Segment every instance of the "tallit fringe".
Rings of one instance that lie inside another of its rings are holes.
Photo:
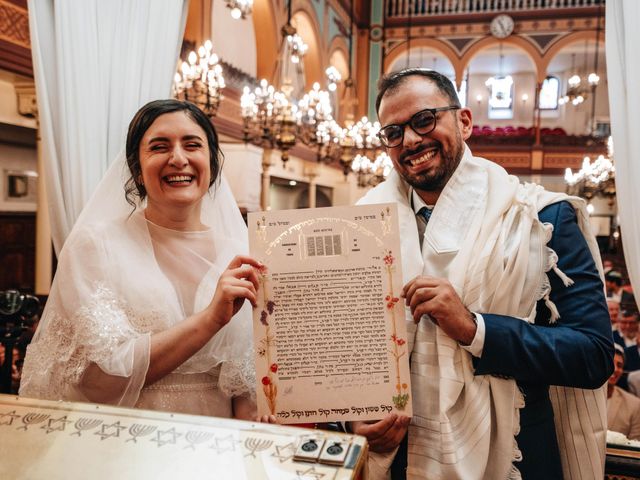
[[[556,320],[560,318],[560,315],[558,310],[555,304],[551,301],[549,297],[549,293],[548,293],[542,298],[544,298],[545,304],[550,311],[551,312],[550,323],[555,323]]]
[[[556,266],[558,265],[554,263],[552,266],[553,270],[562,281],[565,287],[573,286],[574,282],[571,278],[570,278]]]

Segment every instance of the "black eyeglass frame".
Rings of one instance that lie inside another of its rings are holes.
[[[437,120],[436,113],[444,111],[457,110],[463,107],[455,105],[449,105],[451,106],[424,109],[417,112],[407,121],[401,124],[391,124],[381,128],[380,129],[377,135],[383,145],[388,148],[394,148],[403,143],[405,129],[408,124],[414,132],[419,135],[426,135],[432,132],[436,128]],[[432,126],[428,131],[419,131],[414,127],[412,123],[418,115],[422,114],[425,112],[429,112],[433,115],[434,119]],[[392,127],[400,127],[401,135],[398,142],[391,145],[387,143],[386,137],[383,133],[384,130]]]

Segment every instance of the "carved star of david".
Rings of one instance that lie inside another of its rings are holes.
[[[280,463],[283,463],[289,460],[294,456],[296,449],[296,445],[292,442],[288,444],[280,446],[281,445],[275,445],[276,452],[271,455],[273,457],[279,459]]]
[[[215,450],[218,455],[226,451],[235,451],[235,444],[237,443],[233,435],[229,435],[226,437],[215,438],[215,443],[210,446],[210,448]]]
[[[6,413],[0,414],[0,419],[4,419],[0,421],[0,425],[12,425],[13,421],[16,419],[21,417],[22,416],[16,414],[16,410]]]
[[[314,469],[317,467],[313,466],[304,471],[296,470],[297,480],[307,480],[311,478],[318,480],[325,476],[325,474]]]
[[[62,417],[57,419],[49,419],[46,424],[39,428],[44,429],[46,434],[48,434],[54,431],[64,431],[67,424],[72,423],[72,422],[68,420],[66,415]]]
[[[178,437],[183,434],[176,432],[175,427],[173,427],[170,429],[165,431],[159,430],[156,433],[156,437],[150,441],[157,442],[158,447],[168,444],[175,444]]]
[[[103,424],[100,432],[93,433],[100,436],[102,441],[107,438],[112,437],[118,438],[121,430],[125,430],[128,428],[120,425],[120,421],[116,421],[115,423],[107,425]]]

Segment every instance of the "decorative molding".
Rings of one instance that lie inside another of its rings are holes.
[[[24,83],[20,82],[14,84],[17,97],[17,105],[19,114],[31,118],[37,117],[38,112],[35,85],[33,82]]]
[[[544,52],[548,46],[556,40],[563,36],[560,34],[540,34],[542,35],[529,34],[528,38],[532,40],[535,45],[539,48],[540,52]]]
[[[466,37],[462,38],[448,38],[442,40],[448,43],[458,52],[461,57],[464,52],[472,43],[474,41],[478,39],[478,37]]]
[[[504,168],[512,172],[515,171],[529,171],[531,168],[531,156],[530,152],[482,152],[482,156],[500,165]]]
[[[28,13],[26,9],[19,6],[6,0],[0,0],[0,39],[21,47],[30,49],[30,39],[29,30]]]

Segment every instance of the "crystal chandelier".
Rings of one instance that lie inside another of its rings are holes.
[[[291,24],[291,1],[288,2],[288,20],[282,29],[283,39],[274,78],[278,86],[270,85],[266,79],[262,79],[259,86],[252,91],[248,86],[244,86],[241,98],[241,107],[243,122],[243,138],[245,142],[253,142],[265,148],[276,148],[282,151],[281,158],[284,163],[289,159],[289,150],[296,145],[299,138],[304,143],[315,143],[315,131],[318,122],[323,120],[328,111],[318,84],[305,96],[300,109],[293,94],[295,89],[292,74],[301,76],[303,72],[302,59],[308,48]],[[327,114],[330,116],[330,106]]]
[[[216,54],[212,52],[212,42],[208,40],[198,48],[198,53],[191,51],[188,56],[188,61],[182,63],[175,75],[172,90],[173,97],[179,100],[189,101],[197,105],[210,117],[215,116],[220,102],[223,97],[221,92],[225,85],[222,68]]]
[[[598,45],[596,42],[596,48],[594,66],[594,71],[587,75],[586,84],[578,74],[574,73],[567,81],[567,89],[564,95],[558,99],[558,105],[564,105],[570,103],[574,106],[577,106],[581,104],[588,98],[590,91],[593,92],[596,87],[598,86],[600,78],[597,74],[597,69]],[[575,54],[572,54],[572,64],[571,71],[575,71]],[[585,60],[587,54],[585,44]]]
[[[329,163],[337,161],[341,164],[345,175],[352,171],[351,165],[358,155],[365,157],[374,158],[380,151],[381,145],[377,135],[381,125],[377,122],[370,122],[366,116],[359,121],[342,128],[332,119],[321,123],[317,129],[318,160]]]
[[[243,120],[243,138],[245,142],[253,141],[267,148],[277,148],[282,151],[281,157],[283,162],[287,161],[289,157],[288,151],[296,144],[297,108],[289,99],[288,92],[277,90],[264,79],[258,85],[252,93],[248,86],[244,87],[241,99],[241,108]]]
[[[384,181],[391,171],[393,167],[392,159],[384,152],[380,152],[373,162],[366,156],[359,154],[354,158],[351,167],[357,178],[358,186],[362,188],[369,186],[375,186]]]
[[[231,10],[231,14],[232,18],[237,19],[244,19],[251,14],[253,6],[253,0],[225,0],[226,7]]]
[[[325,71],[327,77],[328,83],[327,87],[329,91],[334,91],[337,89],[337,85],[342,79],[340,72],[333,66],[329,66]]]
[[[298,103],[296,116],[298,128],[298,136],[304,144],[314,147],[318,144],[318,129],[320,124],[332,120],[332,109],[330,100],[329,91],[321,90],[319,83],[316,82],[310,91],[306,93]]]
[[[600,195],[612,198],[616,194],[615,183],[615,167],[612,160],[613,156],[613,146],[612,137],[608,138],[608,156],[600,155],[592,162],[589,156],[584,158],[582,166],[580,170],[574,174],[570,168],[567,168],[565,172],[565,181],[568,193],[585,198],[589,200],[595,196]]]

